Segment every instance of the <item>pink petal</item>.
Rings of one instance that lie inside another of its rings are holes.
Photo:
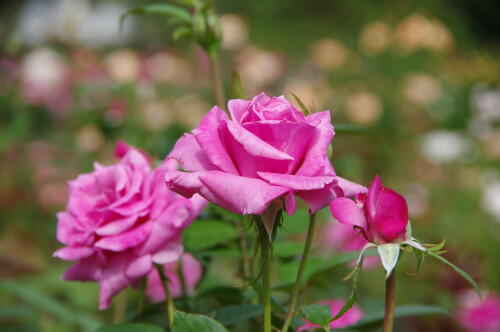
[[[286,211],[289,216],[293,215],[295,213],[297,205],[296,204],[296,200],[294,195],[292,191],[289,191],[287,195],[285,197],[285,207]]]
[[[296,194],[298,196],[305,202],[306,202],[309,207],[309,212],[310,214],[314,213],[327,206],[333,200],[337,197],[331,185],[327,185],[325,188],[314,190],[301,191],[297,191]]]
[[[151,256],[149,255],[145,255],[139,257],[131,262],[130,263],[127,268],[125,272],[125,275],[130,279],[137,279],[146,276],[152,269],[153,268]]]
[[[121,233],[125,231],[134,225],[139,215],[131,215],[133,216],[112,221],[96,229],[95,233],[102,236],[106,236],[115,235]]]
[[[235,140],[240,143],[247,152],[253,156],[266,158],[274,160],[294,160],[294,158],[286,153],[279,150],[250,132],[241,126],[234,122],[228,121],[227,123],[227,127],[229,131]]]
[[[70,267],[62,276],[62,280],[69,281],[97,281],[100,275],[100,271],[94,259],[91,257],[89,258],[83,259],[77,262]]]
[[[352,200],[344,197],[340,197],[331,202],[330,207],[333,217],[343,224],[355,226],[362,228],[362,229],[367,230],[367,223],[365,217],[361,208]]]
[[[183,169],[187,171],[191,171],[212,170],[217,168],[210,162],[210,160],[205,153],[205,152],[201,150],[200,146],[192,134],[187,133],[182,136],[176,143],[173,149],[170,153],[167,158],[171,158],[176,160],[181,163]]]
[[[182,264],[183,272],[186,283],[187,288],[189,293],[192,293],[197,285],[201,279],[203,272],[203,268],[201,264],[189,253],[182,254]]]
[[[224,112],[216,106],[209,111],[202,120],[197,128],[193,130],[193,134],[200,147],[212,164],[216,166],[221,170],[237,175],[237,171],[223,144],[219,135],[219,127],[221,123],[228,119]]]
[[[315,113],[306,117],[307,123],[315,127],[316,130],[312,139],[313,144],[309,148],[305,156],[302,164],[295,174],[298,175],[310,176],[319,175],[335,175],[332,167],[327,155],[327,149],[334,135],[334,132],[329,111]]]
[[[200,175],[200,179],[204,186],[200,192],[201,195],[211,202],[224,208],[233,213],[246,214],[262,214],[271,201],[280,196],[286,193],[289,189],[271,185],[263,181],[258,179],[242,177],[217,171],[204,172]]]
[[[239,99],[230,99],[228,103],[228,108],[229,112],[231,115],[232,120],[238,122],[236,123],[241,123],[242,120],[245,114],[248,110],[249,104],[250,106],[250,101]]]
[[[325,187],[325,185],[330,183],[334,181],[335,177],[331,176],[316,176],[314,177],[285,174],[272,173],[268,172],[258,172],[258,175],[263,179],[269,182],[270,184],[289,188],[295,190],[304,190],[321,189]]]
[[[206,172],[186,172],[174,171],[170,171],[165,174],[165,180],[168,188],[173,191],[185,197],[189,198],[200,191],[203,185],[199,179],[200,175]]]
[[[169,241],[163,245],[163,247],[158,250],[152,257],[153,262],[159,264],[165,264],[177,261],[183,252],[182,238],[180,236],[177,238]]]
[[[96,242],[95,246],[99,248],[117,252],[125,250],[136,246],[144,242],[151,232],[152,224],[150,220],[126,232],[113,236],[103,238]]]
[[[340,196],[347,197],[354,197],[362,193],[367,193],[368,189],[366,187],[356,183],[350,181],[336,175],[335,179],[335,183],[342,191],[342,195]]]
[[[94,253],[94,249],[90,248],[91,247],[79,246],[67,246],[69,247],[64,247],[54,252],[53,256],[65,260],[73,261],[78,260],[89,257],[90,256]]]

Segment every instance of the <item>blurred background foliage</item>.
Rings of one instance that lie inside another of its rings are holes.
[[[381,175],[385,184],[406,195],[415,235],[432,243],[448,239],[449,258],[474,276],[485,290],[500,292],[500,55],[500,3],[494,0],[314,1],[246,1],[217,0],[224,36],[222,60],[227,92],[233,67],[240,74],[249,97],[263,90],[271,94],[297,95],[309,106],[317,110],[330,109],[337,132],[334,140],[333,163],[339,175],[367,185],[376,173]],[[119,15],[131,7],[148,1],[25,0],[0,3],[0,254],[0,325],[3,331],[92,331],[103,322],[111,322],[116,312],[97,312],[97,285],[59,282],[59,277],[69,265],[50,256],[59,246],[55,239],[56,212],[65,208],[67,181],[92,168],[92,161],[113,162],[112,148],[119,138],[148,151],[159,159],[164,158],[182,132],[193,128],[214,103],[207,56],[187,41],[173,42],[168,24],[160,17],[129,17],[121,34],[118,29]],[[201,312],[212,313],[219,307],[237,300],[229,295],[250,296],[239,287],[235,232],[228,231],[227,238],[190,249],[205,263],[206,271],[196,304]],[[429,261],[415,278],[403,273],[414,268],[413,258],[403,257],[397,303],[439,304],[454,313],[467,284],[445,267]],[[296,263],[307,220],[304,208],[296,216],[286,219],[281,233],[274,284],[285,283],[287,265]],[[349,295],[349,285],[339,282],[350,267],[327,268],[313,275],[303,297],[305,303]],[[383,300],[383,279],[380,267],[363,273],[359,294],[360,304],[366,313],[379,310]],[[399,322],[403,331],[462,331],[452,318],[432,316]],[[323,262],[343,248],[327,236],[331,218],[325,210],[314,246],[318,261]],[[125,292],[133,308],[134,291]],[[364,127],[361,132],[352,132],[352,125]],[[234,330],[246,331],[245,323]],[[213,218],[210,211],[201,218]]]

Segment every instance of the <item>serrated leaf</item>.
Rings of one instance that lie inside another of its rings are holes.
[[[397,318],[401,318],[415,316],[420,316],[436,314],[445,315],[450,315],[448,311],[440,307],[435,306],[423,305],[405,305],[396,307],[394,316]],[[384,316],[384,312],[381,311],[374,314],[368,315],[366,316],[356,323],[336,330],[340,331],[346,331],[371,329],[375,328],[383,323]]]
[[[429,255],[437,259],[451,267],[451,268],[470,283],[474,288],[481,300],[482,298],[481,290],[480,288],[471,276],[463,270],[452,263],[443,257],[438,255],[433,252],[429,252]]]
[[[376,246],[383,266],[386,271],[386,278],[388,278],[391,274],[398,261],[400,250],[400,243],[389,243],[381,245]]]
[[[329,326],[331,318],[331,310],[329,305],[310,304],[302,307],[301,310],[302,313],[307,320],[313,324],[316,324],[329,331]]]
[[[175,19],[179,22],[187,24],[191,24],[191,15],[188,10],[181,7],[169,4],[163,3],[154,3],[152,4],[144,5],[133,8],[124,13],[120,17],[120,31],[122,27],[125,20],[129,15],[140,14],[157,14],[167,16]]]
[[[117,324],[106,325],[101,327],[95,332],[163,332],[164,330],[160,327],[155,325],[143,323],[121,323]]]
[[[198,314],[191,314],[180,311],[175,312],[174,324],[172,328],[172,332],[201,332],[199,331],[208,332],[228,332],[226,328],[220,323],[210,317]]]
[[[221,323],[226,326],[229,326],[258,316],[262,314],[263,310],[263,306],[254,304],[244,304],[240,305],[234,305],[223,307],[217,310],[215,317],[217,321]]]
[[[293,93],[291,93],[293,96],[298,105],[302,111],[306,116],[312,114],[312,113],[305,105],[299,97]]]
[[[233,225],[228,223],[217,220],[197,220],[183,232],[184,244],[189,250],[200,250],[208,248],[233,240],[239,236],[238,232]]]

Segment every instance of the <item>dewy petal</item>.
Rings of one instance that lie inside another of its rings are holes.
[[[96,242],[95,246],[99,248],[117,252],[125,250],[129,248],[134,247],[142,243],[150,234],[152,226],[152,222],[148,221],[139,226],[135,227],[131,230],[117,235],[103,238]]]
[[[239,125],[234,122],[228,121],[227,123],[227,127],[229,131],[235,140],[240,143],[245,150],[252,155],[256,157],[262,157],[274,160],[294,160],[294,158],[286,153],[279,150],[274,147]]]
[[[340,223],[359,227],[366,231],[367,229],[367,222],[363,213],[362,209],[352,200],[344,197],[340,197],[331,202],[330,207],[332,214]]]
[[[257,172],[258,175],[263,179],[269,182],[270,184],[289,188],[295,190],[306,190],[321,189],[325,187],[325,185],[330,183],[334,181],[335,177],[331,176],[317,176],[313,177],[284,174],[265,172]]]
[[[193,130],[193,134],[201,149],[210,161],[214,165],[223,171],[237,175],[237,171],[221,140],[219,132],[219,127],[222,122],[228,119],[224,112],[215,105],[210,111],[202,120],[197,128]]]
[[[240,214],[262,214],[272,200],[285,194],[290,189],[271,185],[259,179],[249,178],[239,176],[216,171],[205,172],[200,175],[200,179],[204,186],[203,190],[199,193],[213,203],[220,206],[233,213]]]
[[[193,135],[189,133],[186,133],[178,140],[172,150],[169,154],[167,158],[177,160],[182,165],[183,169],[187,171],[191,171],[212,170],[217,168],[210,162],[210,160],[202,149]]]

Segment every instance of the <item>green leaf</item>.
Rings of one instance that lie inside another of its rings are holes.
[[[301,311],[307,320],[314,324],[318,324],[319,325],[326,330],[329,331],[329,326],[331,318],[331,311],[330,306],[314,304],[310,304],[301,308]]]
[[[190,250],[200,250],[212,247],[216,245],[230,241],[238,237],[239,234],[233,225],[217,220],[198,220],[186,229],[183,234],[184,238],[184,245]]]
[[[172,332],[201,332],[199,331],[208,332],[228,332],[226,328],[222,324],[211,318],[207,316],[196,314],[191,314],[179,311],[175,312],[174,324],[172,328]]]
[[[263,306],[254,304],[244,304],[240,305],[234,305],[223,307],[216,311],[215,319],[226,326],[232,325],[258,316],[262,314],[263,310]]]
[[[160,327],[155,325],[143,323],[121,323],[117,324],[106,325],[101,327],[95,332],[163,332],[164,330]]]
[[[395,318],[401,318],[413,316],[421,316],[437,314],[444,315],[449,315],[449,312],[441,307],[424,305],[403,305],[405,306],[400,306],[395,309]],[[354,330],[369,329],[379,326],[383,323],[384,316],[384,312],[381,311],[374,314],[366,316],[355,324],[342,328],[336,329],[339,330],[350,331]]]
[[[138,14],[157,14],[167,16],[171,18],[175,18],[179,22],[191,24],[191,15],[189,11],[181,7],[169,4],[161,3],[154,3],[150,4],[136,7],[129,10],[120,16],[120,31],[122,27],[125,20],[129,15]]]
[[[432,251],[437,252],[442,250],[440,249],[443,249],[446,243],[446,239],[443,240],[438,244],[432,247],[428,248],[429,251]]]
[[[172,36],[173,40],[177,41],[186,36],[190,36],[191,32],[191,28],[187,26],[182,26],[177,28],[173,31]]]
[[[312,114],[312,113],[305,105],[299,97],[293,93],[291,93],[302,111],[306,116]]]
[[[471,276],[463,270],[452,263],[443,257],[435,253],[429,251],[428,254],[433,257],[448,265],[449,266],[456,272],[470,283],[474,288],[481,300],[482,298],[481,289]]]
[[[287,257],[296,256],[302,254],[304,248],[304,244],[302,243],[295,242],[289,241],[276,241],[273,246],[273,255],[276,257]]]
[[[417,264],[415,272],[416,274],[419,271],[420,267],[422,264],[424,260],[424,253],[421,251],[417,249],[414,249],[413,251],[415,255],[417,262]]]
[[[41,311],[45,312],[62,321],[68,323],[79,324],[85,331],[93,331],[101,324],[100,321],[88,314],[80,312],[75,312],[69,309],[68,306],[58,302],[34,288],[33,288],[26,284],[20,284],[14,281],[6,280],[0,282],[0,288],[2,291],[10,293],[18,297],[23,301],[35,307]]]
[[[241,78],[237,72],[233,70],[232,72],[231,89],[231,95],[233,99],[246,99],[246,94]]]
[[[359,262],[356,266],[352,277],[353,281],[353,283],[351,293],[348,299],[344,305],[340,310],[331,320],[332,321],[336,320],[343,316],[353,305],[356,301],[357,297],[357,289],[359,281],[360,274],[362,267],[363,262],[363,258],[362,256]]]

